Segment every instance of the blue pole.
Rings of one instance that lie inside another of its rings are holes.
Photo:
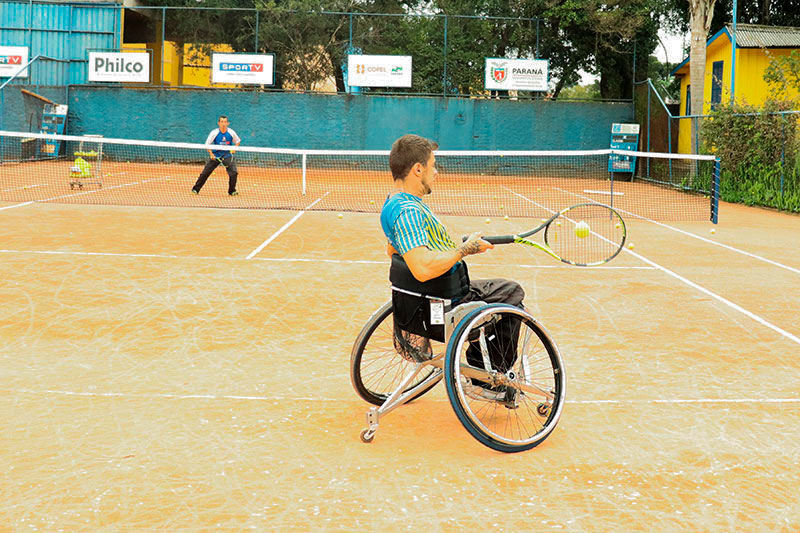
[[[731,60],[731,102],[733,103],[735,99],[735,77],[736,47],[736,31],[737,9],[737,0],[733,0],[732,26],[731,47],[732,45]]]

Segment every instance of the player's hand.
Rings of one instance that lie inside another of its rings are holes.
[[[392,255],[396,254],[400,255],[399,254],[393,246],[389,243],[387,243],[387,253],[389,257],[392,257]]]
[[[494,248],[494,245],[482,239],[482,233],[476,232],[472,234],[458,247],[457,251],[461,254],[462,258],[468,255],[472,255],[482,253],[489,249]]]

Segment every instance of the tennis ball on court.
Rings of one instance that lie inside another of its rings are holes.
[[[580,221],[575,228],[575,233],[577,237],[582,239],[588,236],[590,232],[590,228],[588,224],[584,221]]]
[[[339,219],[343,218],[343,214],[341,213],[340,212],[337,216],[339,217],[337,218],[341,218]]]
[[[717,231],[713,228],[711,230],[710,228],[710,233],[713,234]]]
[[[628,249],[634,249],[634,245],[632,242],[627,245]]]
[[[488,218],[486,218],[485,221],[485,223],[489,224],[492,221]]]
[[[504,217],[504,220],[508,220],[509,218],[508,214],[507,216],[506,214]]]
[[[370,204],[374,204],[376,202],[374,200],[370,200]]]

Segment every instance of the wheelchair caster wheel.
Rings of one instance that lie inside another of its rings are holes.
[[[369,443],[373,441],[375,435],[375,431],[368,429],[363,429],[360,435],[360,438],[363,443]]]
[[[537,413],[542,416],[548,416],[550,411],[550,406],[546,404],[539,404],[537,407]]]

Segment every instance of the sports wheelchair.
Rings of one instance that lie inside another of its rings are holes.
[[[546,439],[557,425],[564,405],[566,381],[562,359],[558,349],[545,330],[526,309],[503,303],[490,304],[480,301],[457,304],[469,286],[466,264],[461,263],[463,270],[422,284],[414,278],[400,256],[394,255],[390,272],[392,299],[375,311],[356,339],[351,352],[350,369],[351,382],[358,395],[373,406],[367,412],[367,427],[360,434],[363,443],[373,442],[381,418],[393,410],[424,395],[444,378],[448,399],[462,425],[476,439],[487,447],[509,453],[531,449]]]

